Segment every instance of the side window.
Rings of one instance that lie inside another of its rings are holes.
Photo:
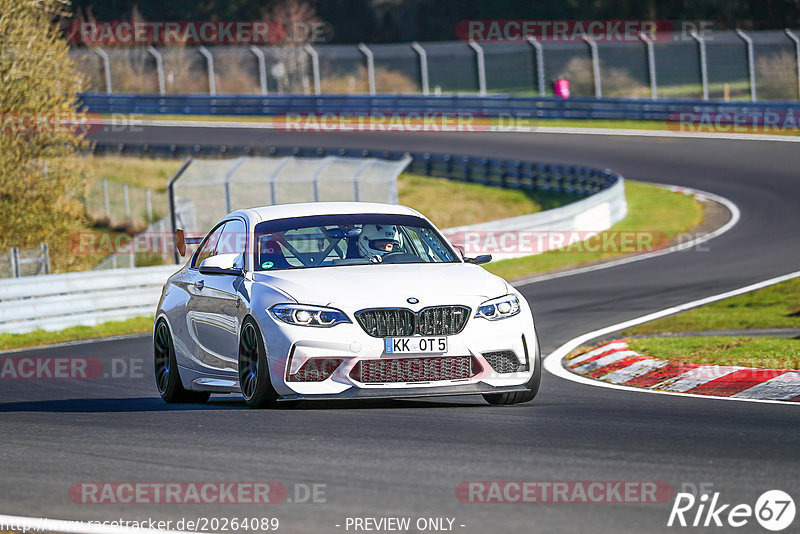
[[[192,267],[196,268],[207,258],[214,255],[214,253],[225,223],[218,226],[209,234],[196,253],[192,262]]]
[[[246,248],[247,238],[246,228],[244,222],[238,219],[234,219],[226,223],[215,248],[214,255],[236,253],[244,253]]]

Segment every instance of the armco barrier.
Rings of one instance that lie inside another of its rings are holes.
[[[502,236],[508,233],[518,235],[528,233],[558,234],[567,235],[574,232],[583,236],[608,229],[627,215],[627,204],[625,195],[624,180],[620,177],[611,187],[578,201],[556,208],[532,214],[447,229],[443,231],[451,240],[456,236],[465,236],[469,234],[493,234],[496,241],[500,241]],[[529,255],[532,253],[517,247],[505,252],[498,242],[498,250],[487,250],[482,252],[492,253],[494,260],[507,259]]]
[[[411,113],[461,112],[496,118],[567,119],[676,120],[679,113],[726,113],[731,115],[729,121],[744,120],[751,115],[761,116],[766,113],[780,113],[800,112],[800,102],[735,102],[665,99],[654,100],[640,99],[577,97],[566,99],[560,98],[515,96],[502,94],[485,96],[457,95],[430,96],[414,95],[286,95],[262,96],[238,95],[164,95],[83,93],[81,97],[82,104],[93,114],[160,114],[269,116],[286,113]],[[722,116],[721,123],[729,120]]]
[[[176,265],[36,276],[0,281],[0,333],[23,333],[38,329],[57,330],[77,325],[95,325],[103,322],[153,314],[163,285],[170,274],[178,270]]]

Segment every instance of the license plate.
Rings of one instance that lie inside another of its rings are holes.
[[[385,354],[419,354],[442,353],[448,352],[447,337],[390,337],[385,339]]]

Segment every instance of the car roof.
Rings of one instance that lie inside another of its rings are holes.
[[[240,210],[228,215],[240,214],[246,216],[254,223],[258,223],[264,221],[296,217],[320,215],[338,215],[371,213],[405,215],[411,215],[425,218],[418,212],[408,207],[395,204],[364,202],[308,202],[306,203],[298,203],[274,205]]]

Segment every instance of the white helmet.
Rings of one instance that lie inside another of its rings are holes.
[[[377,262],[381,261],[382,256],[391,252],[396,252],[401,245],[401,235],[397,227],[393,225],[364,225],[358,239],[358,248],[361,254],[372,261]]]

